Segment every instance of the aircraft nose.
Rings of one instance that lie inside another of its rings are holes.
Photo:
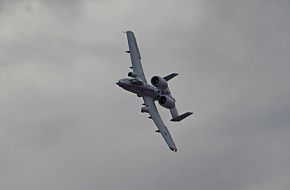
[[[119,86],[121,85],[120,79],[116,84]]]

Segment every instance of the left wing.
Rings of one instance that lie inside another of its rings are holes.
[[[129,49],[128,53],[130,53],[131,60],[133,72],[136,77],[140,79],[146,83],[147,83],[146,81],[145,74],[144,74],[141,62],[141,57],[134,33],[132,31],[128,31],[126,32],[128,41]]]
[[[146,97],[146,95],[143,99],[150,115],[158,129],[158,130],[171,150],[175,152],[177,151],[176,145],[175,144],[167,128],[164,124],[159,114],[153,99],[150,97]],[[126,31],[128,42],[129,47],[129,51],[126,52],[131,54],[130,55],[132,66],[134,77],[136,77],[147,83],[146,80],[144,72],[142,66],[141,61],[141,57],[137,43],[136,39],[133,32],[131,31]]]
[[[145,103],[146,108],[148,108],[148,111],[150,115],[158,129],[158,133],[159,131],[160,133],[169,147],[172,151],[176,152],[177,150],[176,146],[171,136],[169,131],[165,125],[164,124],[159,114],[153,99],[150,97],[148,97],[144,96],[143,99]]]

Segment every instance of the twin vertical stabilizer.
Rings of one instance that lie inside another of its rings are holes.
[[[184,119],[194,113],[190,112],[187,112],[181,115],[180,116],[177,110],[176,106],[175,105],[174,108],[170,109],[170,112],[172,117],[171,121],[176,122],[178,122]],[[178,75],[177,73],[173,73],[169,75],[162,78],[165,79],[167,81],[171,80],[173,78]]]

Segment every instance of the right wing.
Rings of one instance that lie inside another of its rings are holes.
[[[129,49],[128,53],[130,53],[131,60],[133,72],[137,77],[138,78],[142,80],[146,83],[147,83],[146,80],[143,70],[141,62],[141,57],[137,44],[136,39],[133,32],[132,31],[128,31],[126,32],[128,41]]]
[[[172,151],[176,152],[177,150],[176,146],[171,136],[169,131],[165,125],[164,124],[159,114],[153,99],[150,97],[144,96],[143,99],[145,103],[145,105],[148,109],[148,111],[150,115],[158,129],[158,133],[159,131],[160,133],[169,147]]]

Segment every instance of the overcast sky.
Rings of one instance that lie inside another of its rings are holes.
[[[0,0],[0,189],[7,190],[96,190],[160,189],[173,190],[179,189],[214,190],[290,190],[290,185],[290,37],[290,0],[246,0],[242,1],[188,0],[45,0]],[[193,111],[194,115],[179,123],[171,123],[169,112],[163,108],[159,109],[178,148],[178,153],[171,152],[159,134],[156,134],[153,122],[140,112],[142,100],[118,87],[116,81],[127,76],[130,64],[129,55],[123,52],[128,49],[126,35],[121,31],[134,30],[141,53],[143,66],[148,81],[154,75],[164,76],[173,72],[181,74],[170,82],[170,87],[177,102],[178,112]]]

